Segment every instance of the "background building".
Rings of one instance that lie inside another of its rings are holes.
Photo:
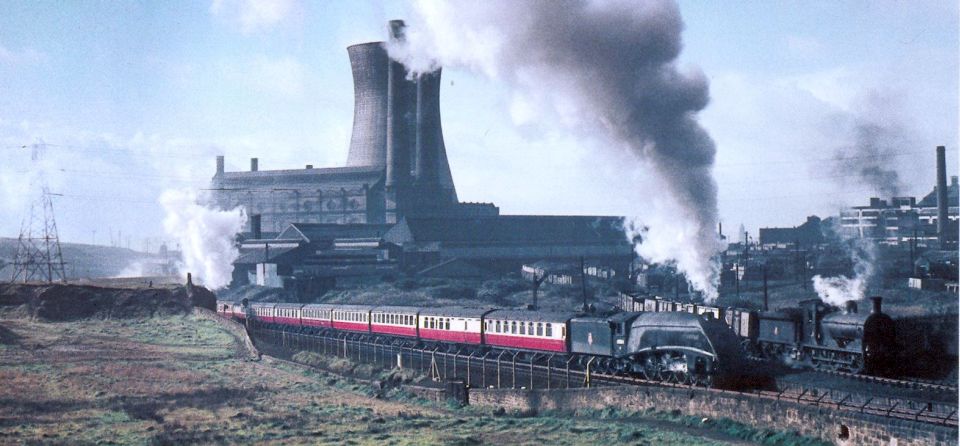
[[[411,78],[402,65],[389,59],[381,41],[350,46],[348,50],[353,72],[355,99],[353,131],[345,167],[260,171],[258,158],[252,159],[250,171],[227,172],[221,155],[212,182],[215,204],[225,208],[244,206],[252,218],[241,243],[241,257],[236,263],[235,282],[293,289],[308,295],[333,285],[338,278],[388,276],[399,272],[444,277],[472,277],[518,271],[525,262],[588,259],[606,274],[627,273],[634,251],[624,232],[622,217],[569,216],[502,216],[492,203],[459,203],[444,145],[439,106],[440,70]],[[390,39],[403,39],[403,22],[390,21]]]

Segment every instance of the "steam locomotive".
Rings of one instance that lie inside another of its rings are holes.
[[[656,298],[646,298],[621,294],[619,307],[629,310],[672,312],[689,312],[724,321],[739,337],[744,351],[793,365],[809,366],[815,368],[878,375],[893,375],[897,373],[894,366],[899,353],[895,324],[892,318],[882,312],[882,297],[872,297],[872,312],[859,312],[855,301],[849,301],[842,310],[825,304],[819,298],[801,302],[799,308],[767,312],[760,312],[693,304],[683,304]]]
[[[426,346],[458,346],[480,351],[508,351],[529,357],[535,354],[550,354],[569,358],[594,371],[629,374],[656,380],[699,385],[723,385],[742,371],[744,358],[740,350],[738,337],[720,320],[679,312],[620,312],[609,314],[448,307],[434,308],[421,307],[254,303],[247,305],[230,302],[217,302],[217,311],[224,316],[244,321],[249,324],[307,333],[337,331],[404,339]]]

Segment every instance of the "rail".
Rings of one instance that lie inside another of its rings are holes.
[[[508,350],[476,351],[464,352],[462,348],[452,347],[445,351],[438,347],[422,348],[413,340],[404,340],[358,333],[333,332],[318,334],[306,334],[260,327],[250,329],[251,337],[288,349],[311,350],[321,354],[354,359],[360,362],[368,362],[390,368],[400,366],[429,372],[435,380],[454,378],[464,379],[468,387],[535,389],[540,382],[539,388],[548,389],[620,385],[650,386],[688,389],[694,387],[684,383],[652,381],[637,377],[603,373],[587,367],[580,370],[572,357],[542,354],[533,354],[525,359]],[[871,396],[809,386],[788,384],[777,390],[733,390],[709,388],[696,388],[702,391],[789,402],[805,405],[933,424],[958,427],[957,404],[929,402],[896,397]],[[518,378],[521,374],[522,385],[518,388]],[[458,373],[460,364],[464,366],[463,373]]]

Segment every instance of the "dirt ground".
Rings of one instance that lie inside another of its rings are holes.
[[[796,437],[782,443],[771,433],[756,433],[749,439],[694,421],[661,417],[640,418],[535,416],[530,418],[496,414],[476,408],[458,408],[428,403],[395,391],[388,399],[372,398],[370,383],[299,368],[238,359],[233,337],[216,324],[189,316],[169,316],[131,320],[93,320],[53,323],[0,320],[0,440],[0,444],[26,443],[73,444],[398,444],[622,444],[689,445],[720,444],[815,444]]]

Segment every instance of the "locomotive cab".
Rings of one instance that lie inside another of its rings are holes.
[[[888,375],[894,372],[896,356],[896,346],[895,323],[893,319],[882,312],[882,297],[876,296],[871,298],[873,304],[871,313],[863,324],[863,339],[864,371],[869,374],[878,375]]]

